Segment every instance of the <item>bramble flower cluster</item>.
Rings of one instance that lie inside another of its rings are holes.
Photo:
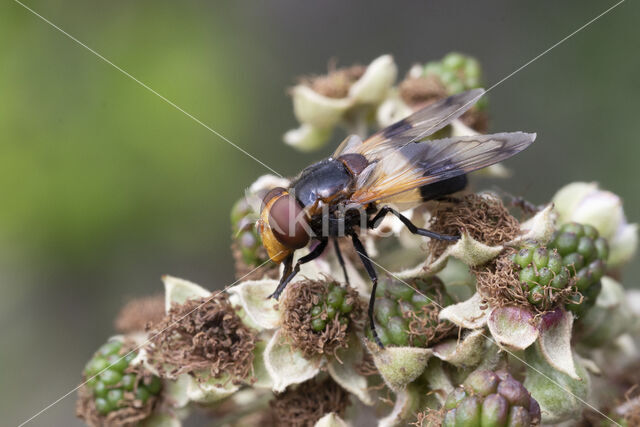
[[[637,247],[637,225],[628,223],[619,197],[589,182],[565,185],[542,206],[505,200],[492,192],[468,192],[402,212],[415,223],[439,233],[462,236],[455,242],[434,241],[408,233],[397,218],[385,218],[379,232],[362,234],[363,244],[380,265],[374,317],[383,349],[373,342],[366,315],[371,285],[356,254],[343,250],[349,285],[333,251],[303,265],[278,301],[267,298],[275,291],[282,269],[269,262],[255,227],[260,198],[275,186],[287,186],[287,180],[266,175],[258,179],[231,211],[232,244],[239,283],[225,290],[213,292],[183,279],[164,276],[164,301],[154,298],[130,302],[116,322],[122,335],[113,338],[93,356],[84,371],[77,412],[90,425],[180,426],[192,410],[208,415],[221,425],[278,425],[331,427],[377,423],[382,427],[412,424],[423,426],[508,426],[553,425],[574,421],[636,425],[640,417],[640,398],[626,392],[640,383],[640,294],[631,281],[623,288],[623,266],[632,260]],[[368,65],[332,70],[328,75],[303,78],[291,91],[294,111],[301,127],[285,134],[286,143],[307,152],[323,145],[340,127],[363,136],[404,117],[423,106],[454,93],[482,85],[479,61],[453,52],[440,60],[417,65],[397,84],[397,67],[388,54]],[[488,126],[486,100],[434,136],[483,133]],[[509,172],[497,164],[487,169],[491,176],[503,177]]]

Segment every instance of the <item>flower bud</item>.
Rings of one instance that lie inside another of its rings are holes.
[[[297,85],[292,90],[294,113],[297,119],[302,123],[311,125],[317,128],[330,128],[336,125],[341,118],[343,113],[351,106],[352,102],[347,98],[331,98],[315,92],[312,88],[305,85]]]
[[[395,81],[397,76],[397,67],[391,55],[383,55],[372,61],[361,78],[352,85],[349,91],[349,95],[356,103],[365,104],[378,104],[384,100]]]
[[[601,347],[611,342],[623,333],[628,332],[629,328],[633,325],[633,314],[629,305],[624,289],[621,284],[606,276],[602,278],[602,290],[596,300],[593,308],[587,312],[585,316],[581,318],[577,326],[581,344],[594,347]]]
[[[377,109],[376,118],[377,123],[381,128],[389,126],[396,122],[405,118],[412,114],[413,110],[395,93],[382,103]]]
[[[298,128],[289,130],[285,133],[283,138],[285,143],[304,152],[316,150],[324,145],[329,139],[332,133],[332,129],[318,128],[308,124],[303,124]]]
[[[293,100],[294,114],[301,124],[299,128],[288,131],[284,136],[285,143],[305,151],[310,151],[321,147],[330,139],[333,129],[340,123],[346,124],[348,128],[358,129],[362,127],[363,123],[353,123],[354,120],[365,120],[361,110],[367,111],[376,107],[388,97],[397,75],[397,68],[391,55],[384,55],[374,60],[368,67],[356,66],[332,71],[327,75],[306,79],[292,89],[291,93]]]
[[[559,218],[559,223],[576,222],[591,225],[597,229],[600,235],[609,241],[610,251],[609,265],[615,267],[624,263],[632,257],[637,247],[637,224],[628,224],[625,216],[620,197],[611,192],[602,190],[594,183],[575,182],[565,186],[558,191],[553,199]]]
[[[634,255],[638,245],[638,224],[628,224],[625,220],[619,226],[613,237],[609,240],[610,252],[608,264],[614,266],[621,265],[629,261]]]

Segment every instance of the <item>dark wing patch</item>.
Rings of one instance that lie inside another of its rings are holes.
[[[404,145],[421,141],[449,124],[474,105],[484,93],[484,89],[476,89],[454,95],[434,103],[376,133],[360,144],[341,144],[334,156],[348,152],[355,152],[363,155],[371,161],[375,161],[382,156],[389,150],[396,150]]]
[[[424,185],[461,175],[502,161],[527,148],[535,140],[536,134],[516,132],[449,138],[425,141],[418,143],[408,143],[393,150],[387,149],[377,161],[375,168],[368,176],[357,183],[357,189],[351,198],[354,203],[365,204],[380,200],[393,198],[399,200],[408,198],[399,195]]]

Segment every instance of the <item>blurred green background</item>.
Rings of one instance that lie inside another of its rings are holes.
[[[231,205],[254,179],[268,171],[11,0],[0,5],[0,347],[0,411],[3,425],[17,425],[77,386],[83,364],[112,331],[112,320],[123,303],[132,297],[162,292],[160,276],[166,273],[193,280],[214,290],[233,282],[228,216]],[[300,154],[281,143],[283,133],[296,125],[286,91],[300,74],[325,72],[329,60],[336,57],[338,65],[365,64],[384,52],[393,54],[403,75],[414,62],[438,59],[453,49],[474,55],[483,63],[487,85],[493,84],[612,5],[603,1],[560,2],[458,1],[373,4],[367,1],[272,2],[126,1],[29,0],[29,6],[284,175],[289,175],[326,153]],[[638,3],[629,1],[490,92],[491,129],[538,131],[538,142],[507,165],[518,172],[512,180],[496,182],[500,187],[538,203],[546,202],[560,185],[575,180],[594,180],[623,197],[630,222],[640,221],[638,118],[640,39],[637,29]],[[73,415],[75,395],[70,395],[34,420],[31,425],[80,425]],[[630,266],[625,284],[636,287],[640,263]]]

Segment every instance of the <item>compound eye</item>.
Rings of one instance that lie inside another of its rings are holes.
[[[276,187],[267,192],[263,199],[262,198],[261,212],[269,202],[270,201],[275,197],[280,195],[286,191],[284,188],[280,187]]]
[[[278,199],[271,205],[269,213],[269,224],[272,231],[276,238],[285,246],[292,249],[298,249],[307,245],[310,239],[310,237],[306,229],[306,216],[303,209],[295,198],[287,194],[288,195],[280,195]]]

